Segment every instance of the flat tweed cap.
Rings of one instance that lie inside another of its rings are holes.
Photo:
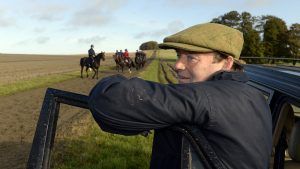
[[[242,32],[230,27],[224,25],[213,23],[207,23],[203,24],[199,24],[191,27],[172,35],[165,38],[163,43],[158,45],[161,49],[180,49],[192,52],[210,52],[215,51],[227,54],[233,56],[235,60],[239,59],[241,51],[242,50],[244,41]]]

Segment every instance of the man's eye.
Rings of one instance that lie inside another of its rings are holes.
[[[193,60],[197,59],[195,56],[191,55],[187,55],[187,59],[189,60]]]

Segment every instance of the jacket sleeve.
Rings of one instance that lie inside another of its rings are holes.
[[[181,123],[185,123],[201,125],[209,120],[209,113],[210,108],[208,100],[203,87],[201,84],[187,84],[165,85],[136,78],[128,79],[119,75],[103,78],[92,90],[89,97],[89,107],[95,120],[104,131],[115,133],[128,135],[137,134],[143,131],[162,128]]]

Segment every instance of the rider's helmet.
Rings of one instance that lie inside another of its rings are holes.
[[[95,47],[93,46],[95,45],[91,44],[91,48]]]

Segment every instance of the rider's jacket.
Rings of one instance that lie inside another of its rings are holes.
[[[93,48],[90,48],[88,51],[88,56],[90,57],[94,57],[95,55],[95,50],[94,52]]]
[[[228,169],[264,169],[268,168],[272,145],[272,119],[268,104],[262,93],[256,89],[246,84],[248,79],[245,73],[241,72],[218,72],[207,81],[185,84],[170,84],[166,85],[148,81],[137,78],[128,79],[119,75],[103,78],[91,91],[89,97],[89,107],[95,120],[104,131],[127,135],[134,135],[149,130],[155,129],[153,144],[151,163],[151,169],[175,169],[180,168],[181,156],[181,141],[182,135],[173,131],[168,130],[167,127],[178,124],[185,123],[196,125],[200,128],[221,161]]]
[[[125,51],[124,54],[124,58],[128,59],[129,58],[129,54],[128,51]]]

